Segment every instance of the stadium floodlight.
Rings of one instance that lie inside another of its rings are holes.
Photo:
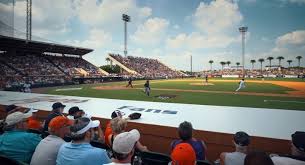
[[[130,22],[130,16],[129,16],[125,14],[122,15],[122,19],[124,22],[124,50],[125,58],[127,55],[127,22]]]
[[[242,71],[242,76],[245,77],[245,72],[244,68],[245,64],[245,35],[248,29],[248,27],[242,26],[244,27],[239,27],[239,31],[242,35],[242,68],[243,66]]]
[[[32,0],[27,0],[26,7],[26,40],[28,40],[26,41],[31,40],[32,36]]]

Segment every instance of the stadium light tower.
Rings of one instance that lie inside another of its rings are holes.
[[[125,58],[127,55],[127,22],[130,22],[130,16],[129,16],[125,14],[122,15],[122,19],[124,22],[124,52]]]
[[[245,67],[244,69],[245,65],[245,35],[248,29],[248,27],[241,27],[240,26],[239,31],[242,35],[242,68],[243,66],[242,71],[242,75],[244,79],[245,76],[245,69],[244,71]]]
[[[32,34],[32,0],[27,0],[26,7],[26,40],[31,40]]]
[[[191,75],[193,75],[192,66],[192,55],[190,53],[190,69]]]

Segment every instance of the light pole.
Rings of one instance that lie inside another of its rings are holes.
[[[249,27],[241,27],[240,26],[239,31],[242,35],[242,68],[243,66],[242,71],[242,75],[244,79],[245,76],[245,72],[244,68],[245,64],[245,33],[247,32],[248,28]]]
[[[127,55],[127,22],[130,22],[130,16],[129,16],[125,14],[122,15],[122,19],[124,22],[124,52],[125,58]]]
[[[191,75],[193,75],[192,70],[192,55],[190,55],[190,63]]]

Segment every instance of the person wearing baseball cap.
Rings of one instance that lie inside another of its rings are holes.
[[[111,126],[111,120],[118,117],[121,118],[122,118],[123,114],[121,111],[117,110],[116,110],[114,111],[113,111],[111,115],[111,119],[106,125],[105,134],[105,138],[104,140],[106,144],[110,147],[111,145],[109,142],[108,137],[112,134],[113,134]]]
[[[94,134],[93,128],[99,127],[100,123],[97,119],[93,121],[89,118],[85,117],[82,117],[75,120],[74,121],[74,125],[70,127],[72,142],[70,143],[64,143],[60,148],[57,155],[56,164],[59,165],[82,165],[101,164],[105,164],[111,162],[106,152],[106,150],[98,148],[93,147],[90,143],[90,141],[92,138]]]
[[[240,132],[236,132],[233,137],[233,143],[235,147],[235,152],[224,152],[220,154],[220,161],[221,165],[242,165],[244,164],[244,160],[248,151],[248,147],[250,143],[250,136],[246,133],[242,131],[238,131]]]
[[[294,165],[305,165],[305,132],[297,131],[295,133],[291,135],[291,155],[280,155],[282,156],[272,154],[272,161],[273,161],[275,165],[293,164]]]
[[[75,106],[73,107],[71,107],[68,112],[68,116],[67,117],[71,120],[72,120],[82,117],[83,110],[79,109],[79,107]]]
[[[41,140],[41,138],[38,134],[30,133],[26,132],[27,128],[27,122],[28,118],[33,114],[31,112],[27,113],[25,113],[17,111],[8,115],[5,120],[6,124],[4,130],[5,128],[5,132],[0,137],[0,155],[3,155],[14,160],[23,162],[28,163],[30,163],[32,155],[34,152],[36,147]]]
[[[36,130],[40,132],[42,129],[42,123],[38,120],[38,116],[37,114],[38,110],[34,109],[30,109],[30,112],[32,112],[32,116],[28,119],[28,129],[31,130]]]
[[[65,143],[66,142],[62,139],[66,136],[70,134],[70,126],[72,126],[72,121],[67,118],[63,116],[57,116],[50,121],[49,126],[49,131],[50,135],[49,135],[40,142],[36,148],[31,160],[31,165],[42,165],[40,164],[47,165],[55,165],[58,152],[61,145]]]
[[[47,117],[45,121],[44,127],[43,128],[43,132],[47,132],[48,130],[48,126],[50,121],[54,118],[58,116],[63,116],[63,114],[62,114],[64,109],[66,106],[59,102],[57,102],[52,105],[52,110],[51,112]]]
[[[109,165],[123,165],[121,164],[127,165],[131,165],[131,159],[134,154],[135,147],[140,138],[140,134],[138,130],[134,129],[128,132],[124,132],[116,136],[113,142],[113,147],[112,147],[114,158],[112,163],[106,164]]]
[[[195,165],[196,163],[196,156],[195,152],[193,148],[190,144],[186,143],[181,143],[177,145],[176,146],[172,151],[171,156],[172,161],[171,164],[172,165]]]

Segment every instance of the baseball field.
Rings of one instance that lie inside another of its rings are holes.
[[[126,87],[127,82],[115,82],[84,85],[79,85],[56,87],[33,90],[34,92],[61,95],[76,96],[102,98],[149,101],[158,102],[183,103],[190,104],[216,105],[223,106],[253,107],[260,108],[268,108],[294,110],[305,110],[305,82],[300,79],[246,79],[245,82],[246,87],[237,92],[235,92],[239,85],[239,79],[223,79],[215,78],[210,80],[206,84],[204,79],[182,79],[160,80],[151,80],[150,83],[151,91],[150,96],[145,95],[143,88],[145,81],[133,81],[133,88],[129,87]]]

